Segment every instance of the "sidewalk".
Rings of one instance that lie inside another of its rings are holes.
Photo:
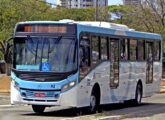
[[[165,93],[165,79],[163,77],[162,79],[160,91],[159,93]]]
[[[0,93],[10,93],[10,76],[6,76],[6,74],[0,74]]]

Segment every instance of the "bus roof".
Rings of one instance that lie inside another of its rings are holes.
[[[31,21],[19,22],[16,26],[19,24],[77,24],[78,28],[78,35],[81,32],[88,32],[104,34],[115,35],[129,37],[141,38],[148,39],[157,39],[162,40],[162,38],[160,34],[150,33],[146,32],[142,32],[136,31],[132,29],[130,29],[125,25],[118,24],[112,23],[102,22],[86,21],[76,21],[65,19],[67,20],[53,21]]]

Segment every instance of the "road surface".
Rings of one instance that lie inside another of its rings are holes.
[[[149,98],[143,98],[143,102],[141,106],[136,107],[128,104],[113,104],[107,105],[102,107],[103,111],[100,113],[90,115],[84,112],[74,112],[77,110],[73,109],[68,109],[64,110],[60,108],[55,107],[47,108],[44,114],[37,114],[33,112],[31,106],[23,105],[19,105],[11,106],[9,102],[10,97],[9,94],[0,94],[0,120],[35,120],[33,119],[40,120],[66,120],[64,119],[71,120],[91,120],[95,119],[106,120],[117,120],[121,119],[128,120],[164,120],[165,118],[165,94],[157,94]],[[77,114],[81,114],[82,115],[77,115]]]

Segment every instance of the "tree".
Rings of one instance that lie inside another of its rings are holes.
[[[5,45],[6,39],[13,35],[14,29],[15,24],[18,22],[22,21],[37,20],[48,20],[52,19],[53,13],[50,5],[48,5],[42,2],[40,2],[33,0],[1,0],[0,3],[1,4],[0,9],[0,58],[1,60],[4,59],[5,47]],[[52,14],[48,14],[51,13],[52,11]]]
[[[148,32],[156,33],[161,34],[163,39],[165,40],[165,0],[139,0],[139,2],[140,6],[138,7],[133,6],[132,8],[127,11],[125,15],[128,16],[129,20],[129,24],[125,23],[130,27],[135,28],[135,30],[143,31]],[[165,48],[163,49],[165,50]],[[165,53],[165,51],[163,52]]]

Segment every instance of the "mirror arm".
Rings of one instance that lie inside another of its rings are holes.
[[[7,41],[6,39],[5,51],[4,58],[7,64],[8,62],[8,55],[9,45],[9,41],[15,38],[13,35],[12,37],[10,37]]]

